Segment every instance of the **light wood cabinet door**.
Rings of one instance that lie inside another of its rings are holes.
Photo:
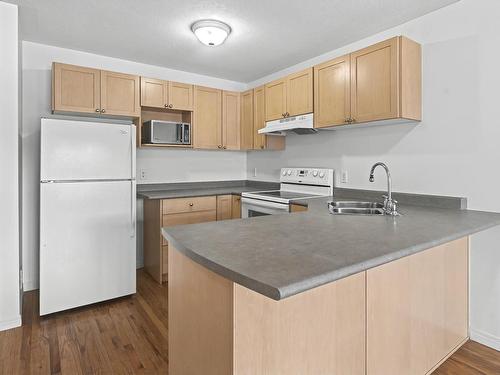
[[[167,103],[167,88],[168,84],[166,81],[155,79],[142,77],[140,78],[141,84],[141,106],[151,107],[158,108],[165,108],[165,104]]]
[[[253,116],[254,118],[253,97],[253,90],[249,90],[241,94],[241,120],[240,129],[241,133],[240,140],[241,140],[240,149],[244,150],[253,149],[254,137],[254,123]]]
[[[260,149],[264,149],[266,144],[265,140],[266,136],[258,133],[258,130],[265,127],[265,86],[261,86],[253,90],[253,125],[254,129],[253,131],[254,139],[254,143],[253,147],[258,150]]]
[[[285,117],[286,110],[287,106],[287,78],[282,78],[284,79],[277,80],[265,85],[265,120],[268,121],[279,119]]]
[[[398,63],[399,49],[398,36],[387,41],[381,42],[351,54],[351,108],[352,118],[354,122],[363,122],[390,119],[398,117],[398,88],[399,84]]]
[[[195,86],[194,103],[194,148],[207,149],[213,149],[222,148],[222,91],[217,89]]]
[[[179,110],[190,111],[194,110],[193,109],[193,85],[175,82],[170,81],[168,84],[168,98],[166,103],[172,106],[168,108]]]
[[[59,63],[53,63],[52,92],[52,110],[57,111],[77,112],[86,113],[99,113],[101,108],[100,87],[100,70],[71,65]]]
[[[221,196],[217,196],[217,220],[227,220],[232,218],[232,196],[230,195],[223,195]]]
[[[314,127],[318,128],[330,126],[346,124],[351,116],[350,109],[350,55],[346,55],[318,65],[314,67]]]
[[[454,349],[467,338],[468,320],[468,238],[464,238],[367,270],[367,375],[398,375],[402,374],[415,375],[427,374]]]
[[[222,96],[222,149],[236,150],[240,150],[240,93],[237,92],[223,91]]]
[[[265,117],[265,86],[261,86],[254,89],[253,100],[253,149],[257,150],[261,150],[265,149],[270,150],[283,150],[285,147],[285,137],[279,136],[271,136],[260,134],[259,135],[258,130],[264,127],[266,122]]]
[[[101,71],[101,113],[110,115],[131,116],[133,117],[140,116],[140,88],[139,90],[140,81],[139,76],[106,71]]]
[[[313,68],[309,68],[302,71],[287,76],[287,92],[286,96],[287,100],[286,112],[288,113],[288,116],[293,116],[313,112]]]
[[[234,219],[242,218],[241,217],[241,196],[233,195],[232,198],[231,208],[232,212],[231,218]]]

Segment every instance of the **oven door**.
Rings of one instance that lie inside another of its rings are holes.
[[[270,215],[281,214],[289,213],[289,205],[284,203],[279,203],[256,199],[244,197],[242,197],[241,202],[241,214],[242,218],[246,218],[253,217]]]

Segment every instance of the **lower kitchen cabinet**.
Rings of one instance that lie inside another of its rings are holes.
[[[232,219],[236,219],[241,218],[241,196],[237,195],[232,195],[232,202],[231,206],[232,212]]]
[[[294,213],[295,212],[300,212],[307,211],[308,207],[303,205],[297,204],[291,204],[290,207],[290,212]]]
[[[144,201],[144,268],[156,281],[160,283],[166,280],[168,265],[168,243],[161,233],[161,228],[176,225],[192,224],[220,220],[225,220],[241,217],[241,196],[225,195],[221,196],[212,196],[150,200],[148,199]]]
[[[221,196],[217,196],[217,220],[225,220],[232,219],[232,196],[230,195],[223,195]]]

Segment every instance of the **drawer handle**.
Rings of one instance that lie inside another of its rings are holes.
[[[193,203],[189,203],[189,206],[192,207],[193,205]]]

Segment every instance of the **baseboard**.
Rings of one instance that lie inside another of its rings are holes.
[[[24,280],[23,287],[23,291],[25,292],[34,290],[38,289],[38,281],[32,280]]]
[[[2,331],[18,327],[20,327],[22,324],[21,316],[19,315],[18,317],[10,320],[4,321],[0,321],[0,331]]]
[[[470,331],[470,339],[484,345],[494,349],[500,351],[500,337],[495,336],[488,333],[477,330],[471,328]]]

